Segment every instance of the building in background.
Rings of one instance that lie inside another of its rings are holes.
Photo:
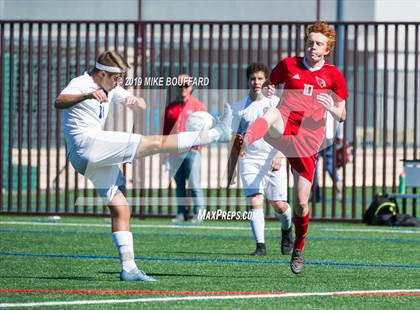
[[[176,21],[239,21],[312,21],[316,19],[318,1],[319,1],[320,20],[332,21],[337,20],[337,4],[340,0],[262,0],[258,1],[240,0],[120,0],[113,1],[105,0],[0,0],[0,20],[22,19],[41,20],[138,20],[140,15],[141,20]],[[420,1],[416,0],[342,0],[344,21],[420,21]]]

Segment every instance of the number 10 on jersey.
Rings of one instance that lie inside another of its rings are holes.
[[[304,87],[303,94],[307,96],[312,96],[313,92],[313,85],[309,84],[304,84]]]

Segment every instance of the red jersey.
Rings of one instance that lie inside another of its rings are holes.
[[[165,112],[164,120],[163,135],[176,134],[185,131],[185,125],[189,115],[193,112],[200,111],[206,111],[206,106],[200,101],[196,99],[191,95],[186,102],[180,102],[176,101],[172,102],[166,107]]]
[[[310,71],[304,64],[303,58],[299,57],[290,57],[283,60],[273,69],[270,78],[271,82],[275,85],[284,83],[284,90],[281,102],[280,110],[286,112],[301,111],[304,117],[310,117],[318,121],[325,118],[325,110],[321,104],[317,102],[316,95],[326,92],[332,96],[336,102],[344,101],[348,96],[346,84],[344,77],[340,71],[334,66],[326,63],[319,69],[315,71]]]
[[[335,102],[340,102],[346,99],[348,95],[345,79],[340,71],[334,66],[326,63],[319,69],[312,71],[307,68],[304,63],[303,58],[299,57],[290,57],[282,60],[272,71],[270,78],[271,82],[275,85],[284,83],[284,88],[278,108],[280,111],[285,126],[283,135],[280,140],[276,139],[269,139],[271,144],[283,152],[288,159],[294,169],[309,180],[312,181],[316,160],[316,156],[323,141],[325,134],[325,129],[326,109],[317,101],[317,95],[325,92],[332,96]]]

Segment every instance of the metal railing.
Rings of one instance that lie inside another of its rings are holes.
[[[107,122],[106,129],[132,131],[147,135],[161,133],[164,108],[172,94],[171,88],[144,86],[145,77],[174,77],[182,71],[197,77],[208,77],[209,84],[195,90],[194,95],[207,104],[209,112],[216,115],[225,101],[234,102],[246,93],[245,70],[248,64],[255,61],[264,62],[271,68],[284,57],[303,54],[305,23],[227,22],[135,22],[1,21],[0,26],[0,129],[0,165],[2,169],[0,201],[0,212],[4,214],[72,214],[100,215],[108,214],[107,208],[93,203],[92,207],[74,204],[78,197],[95,197],[91,185],[74,171],[67,161],[64,141],[60,126],[60,114],[53,105],[56,96],[72,78],[79,75],[94,63],[96,55],[106,49],[115,49],[125,56],[132,68],[124,82],[136,94],[145,97],[149,103],[146,112],[134,115],[117,106]],[[339,170],[344,186],[339,200],[333,184],[326,176],[326,169],[320,160],[322,202],[317,204],[313,198],[311,205],[311,216],[316,219],[329,220],[358,220],[376,192],[396,192],[401,165],[400,159],[418,159],[419,113],[419,23],[334,22],[338,35],[335,51],[329,61],[337,65],[345,75],[350,95],[347,101],[348,117],[344,127],[344,142],[351,145],[351,162]],[[153,156],[122,167],[127,177],[129,194],[133,202],[132,214],[143,216],[172,216],[175,200],[168,173],[163,169],[161,156]],[[240,182],[231,190],[224,189],[227,157],[227,146],[214,145],[203,150],[203,187],[207,189],[208,209],[217,208],[243,210]],[[416,200],[408,205],[404,203],[404,211],[416,215]],[[288,185],[293,185],[289,174]]]

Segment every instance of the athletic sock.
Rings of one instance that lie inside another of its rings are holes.
[[[291,209],[289,205],[287,209],[284,213],[280,213],[276,211],[275,212],[276,217],[280,220],[282,230],[289,230],[291,227],[291,222],[292,218],[291,213]]]
[[[244,139],[248,145],[250,145],[257,140],[261,139],[268,132],[269,128],[267,121],[263,118],[261,117],[256,120],[249,128],[246,132],[244,136]]]
[[[213,129],[200,131],[182,132],[178,134],[178,152],[184,152],[189,151],[193,146],[197,146],[206,145],[218,141],[221,135],[219,130],[216,128],[211,128]]]
[[[117,231],[112,234],[112,238],[119,254],[123,270],[129,272],[134,269],[137,269],[137,266],[134,260],[133,237],[131,232],[127,231]]]
[[[265,243],[264,236],[265,222],[263,210],[262,208],[257,208],[251,210],[252,213],[250,222],[253,234],[256,241],[256,243]]]
[[[298,216],[295,212],[293,218],[295,226],[295,236],[294,247],[297,249],[302,251],[304,247],[305,239],[307,234],[309,219],[309,212],[304,216],[302,217]]]

